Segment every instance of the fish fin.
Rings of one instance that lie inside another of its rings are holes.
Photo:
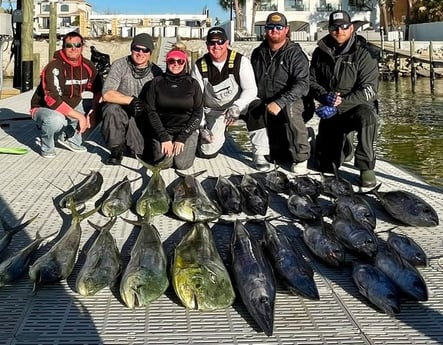
[[[191,175],[191,176],[196,177],[201,175],[207,171],[206,169],[192,174]],[[175,173],[179,176],[183,178],[187,176],[188,175],[177,170],[175,170]]]
[[[22,230],[28,225],[34,221],[39,215],[40,214],[36,214],[35,216],[21,224],[14,226],[10,226],[0,215],[0,223],[3,227],[5,232],[7,232],[11,234],[14,234]]]
[[[131,220],[123,217],[119,217],[126,222],[135,226],[141,226],[141,222],[140,219],[136,220]]]
[[[88,220],[88,224],[94,228],[95,230],[100,232],[103,231],[109,231],[115,223],[117,217],[111,217],[111,219],[106,223],[102,226],[95,224]]]

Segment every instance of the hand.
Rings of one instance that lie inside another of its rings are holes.
[[[145,113],[146,111],[146,105],[138,98],[134,96],[130,103],[129,104],[129,108],[132,116],[137,117],[140,115]]]
[[[214,136],[211,130],[206,127],[200,127],[200,137],[205,141],[208,143],[212,143],[214,140]]]
[[[278,115],[280,113],[281,109],[279,105],[275,102],[272,102],[267,105],[267,110],[270,114],[274,115]]]
[[[240,115],[241,112],[239,107],[235,105],[232,105],[232,106],[225,110],[224,114],[225,118],[224,123],[228,126],[233,123],[237,120],[239,119]]]
[[[174,142],[173,147],[173,153],[174,155],[178,155],[184,151],[184,143],[180,142]]]
[[[328,119],[335,115],[337,113],[337,109],[336,107],[328,106],[324,105],[317,108],[315,112],[321,119]]]
[[[173,145],[172,141],[161,142],[161,150],[162,154],[166,155],[168,157],[172,156],[174,154],[173,151],[174,146]]]
[[[320,100],[322,104],[328,106],[335,107],[341,104],[341,98],[340,93],[333,92],[329,92],[320,96]]]
[[[90,127],[89,121],[86,116],[82,115],[81,115],[78,120],[78,131],[81,135],[82,134]]]

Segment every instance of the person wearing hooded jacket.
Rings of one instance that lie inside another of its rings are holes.
[[[369,50],[363,37],[356,35],[350,16],[347,12],[338,10],[331,13],[329,19],[329,34],[320,40],[312,55],[310,71],[310,93],[320,104],[315,113],[320,117],[316,146],[315,159],[321,172],[333,172],[333,163],[338,168],[346,160],[352,159],[353,143],[348,140],[350,134],[357,132],[357,145],[355,149],[355,155],[354,166],[360,170],[360,183],[362,187],[372,187],[376,185],[376,178],[373,170],[376,160],[374,146],[377,134],[377,97],[379,76],[377,56]]]
[[[309,134],[303,118],[304,105],[303,98],[309,92],[309,63],[306,55],[298,44],[291,42],[288,38],[289,29],[286,18],[282,13],[274,12],[267,17],[265,28],[266,39],[252,52],[251,59],[257,85],[259,100],[254,101],[250,104],[245,118],[254,154],[253,159],[257,169],[264,171],[270,168],[269,162],[266,157],[270,155],[271,161],[289,161],[291,165],[291,171],[295,173],[307,173],[307,161],[310,156]]]
[[[70,32],[63,37],[63,48],[55,52],[53,59],[44,68],[41,73],[41,80],[31,99],[31,116],[37,122],[37,126],[40,130],[41,156],[45,158],[56,158],[55,144],[74,152],[87,152],[86,147],[82,145],[82,135],[91,125],[91,117],[97,109],[101,96],[102,81],[93,63],[82,55],[84,44],[83,36],[76,32]]]
[[[145,144],[152,149],[152,159],[154,164],[166,157],[174,156],[170,166],[180,170],[191,168],[195,158],[199,134],[198,129],[203,116],[203,101],[202,92],[198,81],[191,77],[187,70],[187,54],[183,49],[173,48],[166,54],[166,71],[162,76],[158,76],[151,81],[148,88],[144,89],[144,94],[140,96],[147,103],[147,116],[151,129],[150,141]]]

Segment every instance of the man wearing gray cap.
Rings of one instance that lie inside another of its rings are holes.
[[[154,43],[151,36],[146,33],[142,33],[135,36],[131,43],[131,54],[114,61],[105,80],[102,93],[104,102],[103,113],[102,133],[106,143],[110,150],[110,154],[108,158],[104,160],[104,164],[117,165],[121,163],[124,153],[142,155],[144,150],[144,134],[145,120],[143,115],[145,114],[145,104],[138,98],[144,85],[158,75],[162,75],[162,70],[156,65],[150,62],[151,54],[154,48]]]
[[[360,183],[362,187],[372,187],[376,185],[376,178],[373,170],[375,166],[375,154],[374,145],[377,133],[377,98],[379,74],[377,58],[374,53],[369,50],[363,37],[355,34],[351,18],[347,12],[339,10],[331,13],[329,19],[329,34],[320,40],[312,55],[310,71],[310,86],[311,94],[320,104],[315,113],[320,117],[315,156],[320,172],[333,172],[333,163],[338,168],[345,160],[353,150],[353,143],[346,140],[348,133],[357,132],[357,145],[355,151],[354,166],[360,170]]]

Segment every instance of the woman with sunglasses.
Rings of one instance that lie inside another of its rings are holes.
[[[187,65],[187,53],[179,48],[174,48],[166,54],[166,72],[161,76],[154,78],[142,98],[147,103],[147,116],[151,129],[151,142],[146,142],[146,150],[152,149],[152,159],[154,164],[164,158],[174,156],[172,166],[180,171],[190,168],[194,162],[198,138],[198,129],[202,118],[203,110],[201,89],[197,81],[189,75]]]
[[[353,141],[349,140],[349,134],[357,133],[357,145],[355,151],[354,166],[360,170],[360,183],[362,187],[372,187],[376,185],[376,178],[373,170],[376,162],[374,146],[377,134],[377,98],[379,74],[377,57],[368,49],[365,39],[355,33],[351,18],[347,12],[338,10],[331,13],[329,19],[329,34],[320,40],[312,56],[310,71],[310,89],[312,95],[321,105],[315,110],[320,119],[316,144],[315,160],[321,172],[333,172],[333,163],[337,168],[345,161],[352,160],[353,146]]]

